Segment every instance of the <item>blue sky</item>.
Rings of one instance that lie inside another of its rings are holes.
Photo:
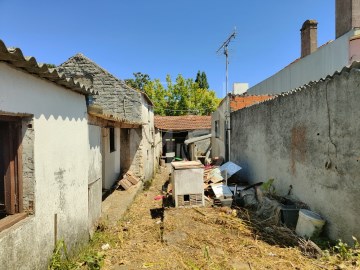
[[[21,48],[24,54],[33,56],[40,62],[60,64],[76,53],[81,52],[107,70],[122,79],[131,78],[133,72],[143,72],[164,82],[166,74],[170,74],[174,80],[179,73],[188,78],[195,78],[198,70],[205,71],[211,88],[217,92],[218,97],[223,97],[225,93],[225,55],[215,53],[225,39],[231,34],[236,25],[238,37],[229,45],[229,90],[233,82],[247,82],[253,85],[270,76],[300,56],[300,28],[306,19],[316,19],[318,23],[318,46],[335,37],[335,0],[225,0],[221,1],[209,0],[106,0],[98,1],[72,0],[54,1],[36,0],[32,1],[20,0],[0,0],[0,39],[8,46]]]

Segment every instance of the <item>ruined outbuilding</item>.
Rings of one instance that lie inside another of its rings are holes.
[[[155,138],[153,104],[146,94],[130,87],[88,58],[81,54],[76,54],[58,67],[59,71],[64,72],[67,76],[76,78],[84,83],[99,93],[94,100],[91,101],[88,112],[91,132],[90,136],[98,143],[99,149],[103,159],[102,172],[102,186],[103,190],[108,190],[124,174],[128,171],[132,172],[140,179],[145,181],[152,178],[158,160],[155,156]]]
[[[197,137],[211,133],[211,116],[187,115],[182,116],[155,116],[155,128],[161,132],[162,142],[162,152],[167,158],[167,162],[170,162],[175,156],[179,158],[191,160],[200,159],[204,160],[206,154],[210,149],[210,138],[195,143],[188,147],[185,143],[186,139]]]

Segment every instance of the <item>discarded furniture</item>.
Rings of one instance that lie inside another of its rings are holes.
[[[171,162],[172,168],[171,182],[172,188],[172,195],[175,202],[175,207],[192,206],[204,206],[204,197],[203,182],[204,168],[203,164],[199,161],[181,161],[177,162]]]

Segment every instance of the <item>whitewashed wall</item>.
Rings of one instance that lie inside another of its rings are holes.
[[[144,173],[145,181],[152,179],[154,173],[155,167],[154,168],[155,162],[154,136],[154,114],[153,109],[143,94],[142,97],[142,121],[143,125],[142,134],[142,150],[144,169]]]
[[[88,189],[88,217],[89,229],[92,234],[95,229],[97,222],[101,215],[102,191],[102,165],[101,142],[101,127],[92,125],[88,125],[89,137],[89,166]]]
[[[89,165],[88,156],[89,149],[87,117],[85,97],[49,82],[14,69],[6,64],[0,62],[0,111],[30,113],[34,115],[33,121],[34,137],[35,202],[35,214],[0,233],[0,260],[2,269],[45,269],[54,247],[54,217],[57,213],[58,223],[58,239],[64,239],[69,248],[88,241],[88,169]]]
[[[211,142],[211,155],[212,157],[216,157],[220,156],[225,157],[225,116],[226,106],[226,102],[225,99],[219,107],[218,107],[216,111],[212,113],[211,122],[211,135],[212,133]],[[215,121],[219,121],[219,135],[217,138],[215,135]]]

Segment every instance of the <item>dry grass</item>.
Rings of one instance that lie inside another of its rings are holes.
[[[311,258],[304,256],[299,247],[297,237],[288,229],[254,219],[251,213],[244,209],[214,208],[209,207],[197,208],[165,208],[162,219],[162,202],[154,200],[155,196],[161,194],[161,187],[168,175],[165,171],[154,179],[152,186],[146,191],[139,194],[124,218],[118,222],[118,227],[108,228],[114,237],[110,249],[106,251],[105,265],[104,269],[242,269],[337,269],[328,260]],[[153,214],[159,214],[157,218],[152,217],[150,209],[154,209]]]

